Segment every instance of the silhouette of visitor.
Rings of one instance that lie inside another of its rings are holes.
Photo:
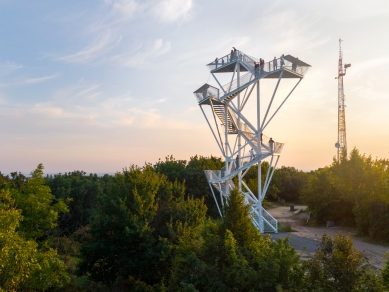
[[[250,156],[250,161],[254,159],[255,157],[254,152],[252,147],[250,151],[249,150]]]
[[[285,64],[284,58],[284,54],[282,54],[282,56],[280,58],[280,67],[282,68]]]
[[[273,139],[271,137],[269,141],[270,151],[273,152],[274,150],[274,143],[275,143]]]

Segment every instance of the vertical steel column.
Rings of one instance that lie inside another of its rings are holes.
[[[262,196],[261,175],[261,159],[258,163],[258,201],[257,206],[258,204],[259,224],[259,228],[261,233],[265,232],[264,231],[263,221],[262,214]],[[261,153],[261,135],[262,129],[261,131],[260,112],[260,82],[258,79],[257,84],[257,138],[258,150],[257,154],[260,155]]]
[[[241,107],[240,94],[239,92],[237,99],[237,106],[239,115],[238,116],[237,126],[238,126],[238,149],[239,163],[240,163],[239,167],[240,167],[242,159],[241,152],[241,118],[240,120]],[[238,60],[237,67],[237,88],[241,87],[240,86],[240,64]],[[242,190],[242,172],[239,172],[238,175],[238,186],[240,193]]]
[[[227,115],[228,107],[228,101],[225,101],[224,106],[225,111],[224,112],[225,133],[225,168],[226,168],[224,177],[225,175],[226,177],[229,173],[229,168],[228,164],[229,160],[229,154],[228,149],[229,151],[228,138],[228,113]],[[228,181],[227,179],[225,182],[225,194],[227,195],[229,194]]]

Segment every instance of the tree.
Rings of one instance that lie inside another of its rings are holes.
[[[81,249],[81,262],[79,266],[79,274],[89,275],[92,280],[103,282],[109,286],[123,286],[130,290],[141,289],[162,289],[165,279],[169,278],[169,272],[174,250],[174,243],[177,239],[178,234],[183,230],[194,228],[205,220],[206,208],[200,200],[184,199],[184,189],[182,184],[169,182],[164,175],[157,173],[149,164],[142,168],[133,166],[118,173],[106,185],[106,192],[100,197],[90,225],[90,239]]]
[[[279,198],[284,199],[289,202],[299,202],[302,192],[306,185],[307,181],[307,174],[302,171],[300,171],[293,167],[287,167],[283,166],[279,169],[277,169],[274,175],[274,181],[278,181],[278,185],[279,190],[277,194]]]
[[[222,222],[218,221],[207,222],[201,232],[195,233],[188,233],[181,236],[174,261],[172,274],[169,285],[169,291],[274,291],[278,289],[285,289],[289,291],[300,291],[301,285],[302,271],[299,264],[299,258],[294,249],[289,244],[287,240],[281,240],[277,242],[272,242],[269,237],[264,238],[255,228],[248,216],[250,207],[244,203],[244,197],[236,190],[232,190],[228,199]]]
[[[385,266],[382,270],[381,272],[384,285],[388,288],[389,288],[389,252],[386,254],[387,258],[386,264]]]
[[[100,178],[95,174],[88,175],[83,171],[75,171],[70,173],[50,175],[45,178],[46,183],[50,188],[53,194],[57,200],[61,200],[68,203],[69,212],[60,214],[58,222],[60,229],[64,235],[69,235],[79,229],[89,224],[92,211],[96,206],[98,201],[99,196],[103,195],[105,183],[110,180],[110,176],[106,175]]]
[[[214,156],[208,157],[199,156],[195,155],[196,156],[191,157],[186,167],[185,172],[185,184],[186,194],[191,197],[199,199],[203,198],[204,202],[208,209],[208,213],[207,214],[213,218],[219,218],[220,216],[206,177],[205,178],[204,170],[220,170],[224,165],[221,158],[213,157]]]
[[[17,180],[16,183],[10,182],[6,187],[11,193],[18,207],[22,212],[23,219],[18,228],[19,232],[23,233],[25,237],[32,239],[38,239],[45,235],[47,236],[46,232],[56,227],[59,213],[64,213],[68,211],[67,205],[61,200],[55,201],[50,189],[45,183],[43,176],[43,165],[39,164],[37,168],[32,172],[30,178],[21,177],[24,181]]]
[[[302,198],[314,215],[315,222],[322,224],[326,221],[339,221],[346,217],[350,217],[353,218],[352,211],[352,205],[348,204],[341,196],[336,184],[334,174],[331,168],[325,167],[310,174],[307,185],[302,194]]]
[[[359,251],[355,250],[351,238],[340,235],[338,235],[332,240],[329,236],[325,234],[320,241],[318,251],[314,254],[313,258],[304,263],[304,268],[306,269],[305,284],[306,291],[340,291],[345,292],[350,291],[382,291],[382,285],[380,279],[371,271],[366,257],[362,255]]]
[[[70,280],[67,274],[65,265],[61,262],[55,250],[45,246],[39,248],[38,244],[31,238],[31,234],[39,234],[40,231],[35,232],[30,229],[21,233],[17,231],[18,228],[23,219],[23,210],[16,209],[18,207],[9,190],[0,190],[0,267],[0,287],[6,291],[44,291],[54,287],[62,287]]]
[[[185,160],[176,160],[172,155],[165,157],[165,161],[161,161],[161,159],[153,166],[156,171],[157,172],[166,175],[168,180],[172,182],[176,180],[182,183],[185,181],[185,172],[187,161]]]

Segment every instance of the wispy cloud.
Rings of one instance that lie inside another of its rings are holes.
[[[13,72],[18,70],[19,69],[23,68],[23,66],[22,64],[18,64],[10,62],[7,62],[3,64],[0,64],[0,76],[2,76],[7,75]]]
[[[114,38],[109,31],[99,35],[90,46],[88,46],[81,50],[76,53],[56,58],[58,59],[56,60],[75,63],[86,63],[91,61],[102,55],[112,49],[116,47],[120,42],[122,38],[121,36]]]
[[[389,57],[379,57],[381,58],[377,58],[371,59],[357,63],[352,65],[352,70],[346,72],[351,72],[347,74],[349,75],[352,75],[361,73],[362,72],[366,72],[366,70],[377,67],[385,65],[389,63]]]
[[[20,85],[29,85],[46,82],[47,81],[55,78],[59,76],[59,75],[57,72],[56,74],[40,77],[22,77],[14,78],[14,80],[2,83],[0,83],[0,87],[10,87]]]
[[[101,95],[103,93],[100,91],[95,91],[101,86],[97,84],[98,85],[93,85],[87,88],[82,90],[75,94],[75,97],[81,97],[87,99],[92,100]]]
[[[22,82],[21,83],[29,84],[33,84],[45,82],[45,81],[56,78],[58,75],[59,74],[55,74],[53,75],[46,76],[35,78],[29,78]]]
[[[170,51],[171,43],[167,41],[163,41],[162,39],[156,39],[151,46],[147,46],[144,49],[142,45],[133,53],[129,54],[125,54],[119,55],[112,57],[112,60],[117,60],[126,66],[135,67],[150,63],[156,58]]]
[[[125,20],[133,17],[135,13],[140,7],[140,5],[134,0],[105,0],[105,3],[112,6],[113,11],[119,13],[124,16]]]
[[[151,10],[154,15],[159,19],[166,22],[184,21],[188,19],[189,13],[193,5],[192,0],[162,0],[164,1],[159,1],[155,4]]]
[[[70,118],[74,116],[72,114],[57,106],[55,106],[50,103],[37,103],[29,110],[28,110],[30,113],[48,116],[48,117],[53,118]]]

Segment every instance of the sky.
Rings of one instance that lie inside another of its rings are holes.
[[[298,1],[276,0],[207,1],[202,0],[126,0],[40,1],[0,0],[0,172],[5,173],[16,171],[27,173],[43,162],[46,174],[82,170],[87,172],[112,173],[134,164],[153,163],[171,154],[177,159],[188,159],[195,155],[221,155],[192,92],[211,79],[206,64],[218,57],[226,55],[233,46],[247,54],[267,61],[283,54],[290,54],[313,66],[270,124],[265,134],[285,144],[279,164],[309,171],[331,164],[336,152],[334,145],[337,140],[337,88],[338,40],[342,38],[344,62],[352,64],[345,77],[347,143],[349,151],[355,147],[361,152],[376,158],[389,158],[389,75],[386,70],[389,65],[389,1],[335,0]],[[263,96],[270,93],[271,84],[263,83]],[[288,84],[280,84],[280,99]]]

